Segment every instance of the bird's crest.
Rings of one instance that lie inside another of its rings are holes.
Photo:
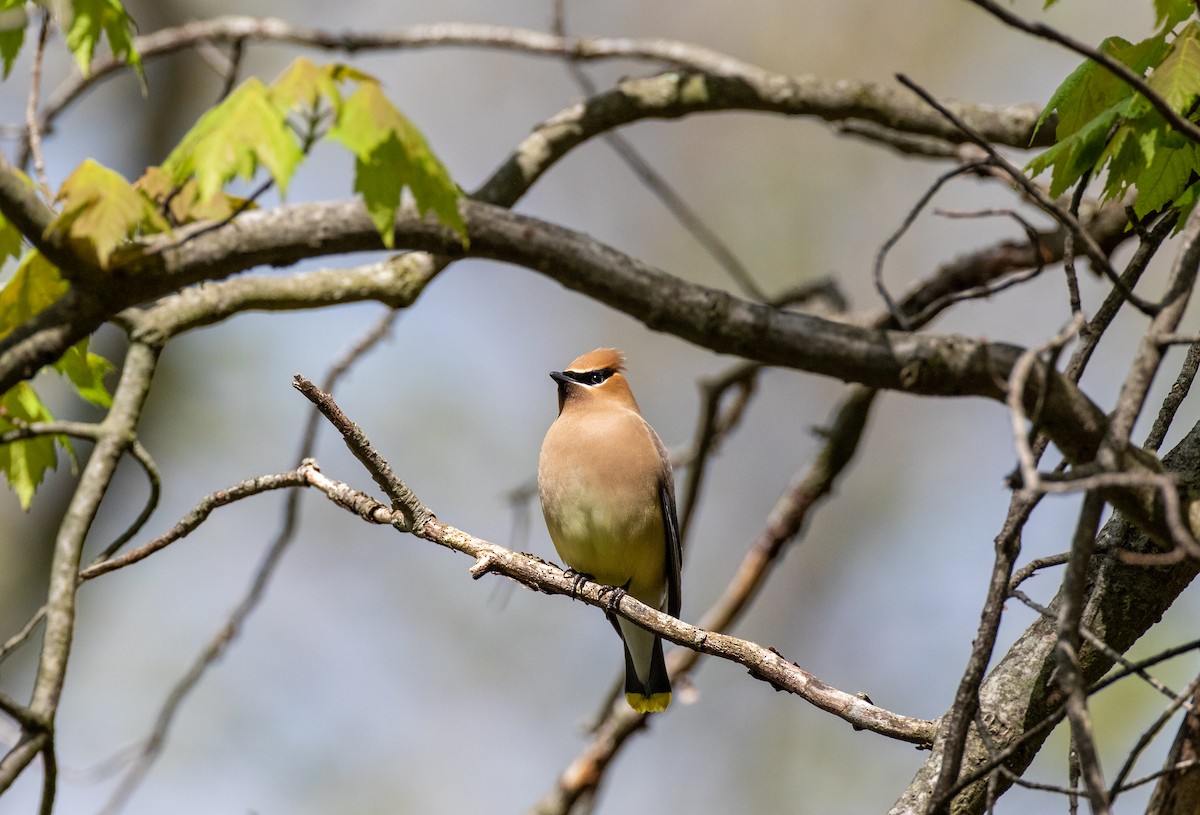
[[[600,348],[587,353],[577,358],[566,369],[570,371],[580,372],[610,369],[617,371],[625,370],[625,355],[617,349],[609,348]]]

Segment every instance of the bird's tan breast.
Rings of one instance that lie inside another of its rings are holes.
[[[593,411],[583,417],[561,414],[546,436],[539,462],[539,491],[548,529],[559,555],[572,568],[611,586],[630,582],[630,594],[656,605],[661,601],[664,583],[665,535],[659,492],[666,466],[652,431],[636,411],[622,410]]]

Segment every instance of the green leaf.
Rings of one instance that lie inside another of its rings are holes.
[[[118,0],[71,0],[71,18],[66,30],[66,42],[84,76],[89,75],[93,56],[102,32],[106,35],[113,55],[133,66],[142,78],[142,68],[139,54],[134,45],[134,23]]]
[[[356,157],[355,190],[362,194],[367,210],[385,245],[393,246],[395,217],[400,205],[402,189],[410,188],[420,215],[432,211],[440,221],[455,230],[466,242],[466,229],[457,208],[459,192],[446,169],[431,151],[423,136],[385,96],[378,82],[367,79],[346,99],[328,135],[348,148]]]
[[[67,292],[68,285],[61,277],[57,268],[36,251],[30,251],[22,260],[13,276],[0,290],[0,338],[5,336],[18,326],[56,302]]]
[[[1200,91],[1200,23],[1193,22],[1186,27],[1175,40],[1170,52],[1148,77],[1147,82],[1175,111],[1187,113]]]
[[[1155,25],[1163,30],[1170,30],[1176,25],[1189,17],[1196,9],[1193,0],[1154,0],[1156,19]]]
[[[1180,195],[1175,199],[1174,204],[1179,213],[1174,232],[1177,233],[1181,230],[1200,199],[1200,185],[1192,184]]]
[[[113,370],[112,364],[105,358],[89,351],[89,338],[85,338],[71,348],[53,365],[54,369],[67,378],[81,398],[98,407],[107,408],[111,406],[112,401],[110,393],[104,383],[104,377]]]
[[[235,178],[251,179],[260,165],[266,167],[283,194],[303,154],[294,132],[287,125],[286,116],[272,100],[267,87],[258,78],[251,78],[238,87],[221,103],[204,114],[163,163],[162,168],[176,185],[195,178],[198,202],[210,201],[227,182]]]
[[[1125,104],[1121,102],[1092,119],[1083,128],[1049,148],[1031,161],[1027,166],[1034,176],[1052,168],[1050,195],[1056,197],[1062,194],[1086,172],[1098,168],[1097,161],[1103,154],[1112,128]]]
[[[150,200],[132,187],[122,176],[87,158],[63,183],[56,199],[63,203],[60,212],[47,228],[47,232],[64,232],[77,248],[93,256],[100,266],[106,267],[114,249],[137,232],[156,232],[169,230],[169,226]]]
[[[1094,165],[1098,168],[1108,165],[1103,196],[1106,199],[1114,199],[1122,197],[1128,188],[1133,185],[1140,174],[1149,163],[1145,150],[1154,151],[1155,145],[1151,142],[1145,142],[1144,137],[1147,130],[1146,118],[1120,124]]]
[[[1190,140],[1176,134],[1169,134],[1164,137],[1165,144],[1155,151],[1153,160],[1138,177],[1136,183],[1138,195],[1134,205],[1135,213],[1140,217],[1158,210],[1181,195],[1189,183],[1193,173],[1200,169],[1200,147]]]
[[[25,32],[28,22],[28,16],[25,6],[25,0],[0,0],[0,59],[3,63],[3,78],[7,79],[16,58],[24,42]]]
[[[1061,140],[1077,132],[1091,120],[1134,92],[1129,85],[1095,61],[1087,60],[1072,72],[1055,91],[1039,118],[1039,128],[1052,111],[1058,110],[1057,138]],[[1137,43],[1131,43],[1119,37],[1109,37],[1101,43],[1100,50],[1120,61],[1139,75],[1162,58],[1168,48],[1162,36],[1155,36]]]
[[[54,469],[57,463],[56,438],[52,436],[40,436],[0,445],[0,468],[4,473],[11,487],[16,493],[22,508],[27,510],[38,486],[42,481],[47,470]],[[33,389],[27,382],[20,382],[0,398],[0,434],[35,422],[52,421],[54,417],[42,403]]]

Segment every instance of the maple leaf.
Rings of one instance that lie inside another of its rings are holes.
[[[92,255],[101,267],[107,267],[108,261],[116,247],[138,231],[152,232],[169,230],[169,226],[150,200],[136,190],[119,174],[87,158],[63,183],[56,199],[62,203],[62,209],[47,228],[47,233],[62,232],[80,250]]]
[[[234,178],[251,179],[261,165],[266,168],[283,194],[303,154],[294,132],[288,127],[285,116],[271,99],[268,88],[256,77],[243,83],[219,104],[204,114],[161,165],[174,184],[181,184],[191,177],[195,179],[198,202],[207,202],[220,191],[223,185]]]
[[[22,509],[28,510],[33,496],[47,471],[55,468],[57,463],[56,436],[37,436],[0,445],[0,467],[18,498]],[[54,417],[37,396],[32,387],[27,382],[21,382],[0,397],[0,434],[36,422],[53,421]]]
[[[419,131],[385,96],[377,81],[361,81],[355,92],[343,101],[339,114],[328,136],[346,146],[356,156],[355,190],[361,194],[369,214],[385,245],[390,248],[394,240],[394,225],[403,189],[408,187],[421,216],[432,210],[440,221],[453,229],[466,241],[466,228],[457,209],[458,189]]]

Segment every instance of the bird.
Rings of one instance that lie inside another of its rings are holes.
[[[545,437],[539,456],[538,490],[545,521],[556,551],[573,573],[613,588],[615,603],[610,606],[609,619],[623,641],[625,661],[625,699],[639,714],[665,711],[671,700],[671,687],[664,660],[661,637],[611,613],[611,609],[625,593],[676,618],[680,614],[682,553],[671,463],[661,439],[642,415],[625,376],[625,356],[614,348],[598,348],[575,359],[566,369],[549,373],[557,386],[558,412]]]

